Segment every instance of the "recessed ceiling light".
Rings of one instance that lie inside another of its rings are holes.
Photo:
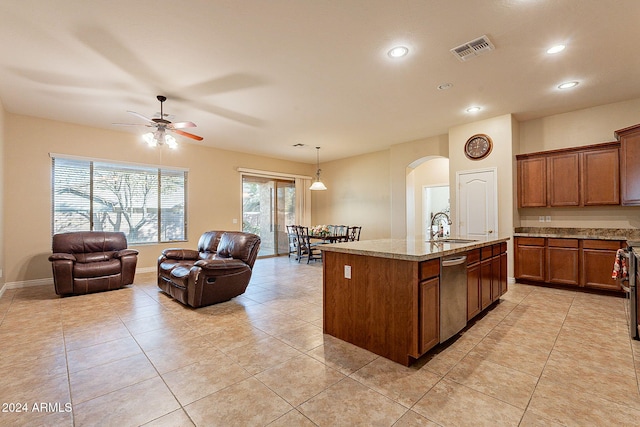
[[[394,58],[400,58],[405,56],[408,54],[409,50],[406,46],[396,46],[389,50],[388,53],[389,57]]]
[[[453,87],[453,84],[451,83],[444,83],[437,86],[438,91],[439,90],[445,90],[449,89]]]
[[[466,109],[466,112],[469,113],[475,113],[480,111],[481,109],[482,108],[478,106],[474,106]]]
[[[559,85],[558,84],[558,89],[567,89],[572,88],[578,85],[580,83],[576,81],[569,81],[571,82],[566,82]]]
[[[550,47],[546,52],[549,54],[555,54],[560,52],[564,50],[566,46],[564,44],[561,44]]]

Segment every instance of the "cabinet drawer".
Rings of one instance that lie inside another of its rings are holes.
[[[475,264],[475,263],[479,262],[480,258],[480,249],[477,249],[467,252],[467,265]]]
[[[600,240],[583,240],[583,247],[586,249],[594,249],[615,250],[619,249],[623,246],[621,241]]]
[[[551,247],[576,248],[580,247],[579,246],[579,240],[577,239],[555,238],[549,238],[548,241],[548,246]]]
[[[434,260],[425,261],[420,263],[420,281],[424,280],[439,276],[440,268],[440,259],[432,259]]]
[[[492,246],[489,246],[481,248],[481,260],[483,260],[491,258],[493,254]]]
[[[545,246],[545,238],[529,237],[516,237],[516,241],[517,245],[530,246]]]

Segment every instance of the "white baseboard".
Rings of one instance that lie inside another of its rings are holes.
[[[515,284],[516,282],[516,281],[515,277],[508,277],[508,284]]]
[[[157,267],[155,266],[151,267],[137,268],[136,270],[136,274],[141,273],[154,273],[157,271]]]

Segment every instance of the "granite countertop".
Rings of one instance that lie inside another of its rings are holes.
[[[514,237],[540,237],[563,238],[591,239],[598,240],[620,240],[624,241],[631,240],[640,240],[640,229],[587,228],[564,228],[542,227],[519,227],[514,229]]]
[[[412,261],[423,261],[463,252],[506,241],[511,237],[454,237],[450,236],[444,239],[473,239],[474,241],[467,243],[431,242],[427,241],[423,238],[387,239],[367,240],[321,245],[320,249],[324,251],[397,259]]]

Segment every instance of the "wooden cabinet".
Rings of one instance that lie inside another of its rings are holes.
[[[617,148],[608,148],[610,149],[588,150],[583,152],[581,158],[582,169],[581,190],[583,206],[620,205],[620,150]]]
[[[549,194],[548,206],[555,207],[580,206],[581,199],[580,188],[580,177],[581,173],[580,166],[580,153],[576,152],[557,154],[547,156],[548,173],[547,180],[548,196]]]
[[[599,289],[618,291],[622,291],[622,289],[612,277],[612,268],[616,253],[618,249],[622,248],[623,243],[619,241],[584,240],[582,252],[582,286]]]
[[[439,333],[440,325],[439,320],[440,316],[439,311],[439,278],[436,277],[429,280],[422,281],[420,285],[420,334],[419,353],[422,355],[439,343]]]
[[[543,207],[547,206],[547,194],[546,190],[547,186],[546,157],[534,157],[532,158],[525,158],[517,161],[518,184],[518,206],[523,208],[528,207]]]
[[[467,320],[470,320],[481,312],[482,308],[481,306],[480,283],[480,263],[475,264],[467,267]]]
[[[621,287],[611,277],[613,263],[617,249],[624,247],[625,241],[587,239],[557,238],[515,237],[514,241],[515,255],[515,278],[529,282],[536,282],[575,287],[581,287],[617,291],[622,291]]]
[[[514,252],[515,274],[516,278],[535,281],[545,281],[545,238],[521,237],[516,237],[514,242],[515,254]]]
[[[492,303],[492,281],[493,277],[492,266],[492,248],[490,247],[481,248],[480,277],[480,289],[481,305],[482,311]]]
[[[621,192],[621,204],[627,206],[640,206],[640,124],[634,126],[619,130],[614,133],[620,142],[620,170]]]
[[[439,342],[439,259],[420,262],[389,258],[323,251],[323,329],[326,333],[407,366]],[[345,278],[344,265],[351,265],[351,278]]]
[[[539,207],[563,207],[620,205],[620,143],[612,142],[601,144],[551,151],[517,155],[518,185],[518,208]]]
[[[570,239],[548,238],[546,248],[546,282],[556,284],[578,286],[580,277],[579,262],[580,252],[578,239]]]
[[[502,296],[507,291],[507,256],[506,251],[507,247],[506,243],[501,243],[467,252],[467,320],[470,320]]]

